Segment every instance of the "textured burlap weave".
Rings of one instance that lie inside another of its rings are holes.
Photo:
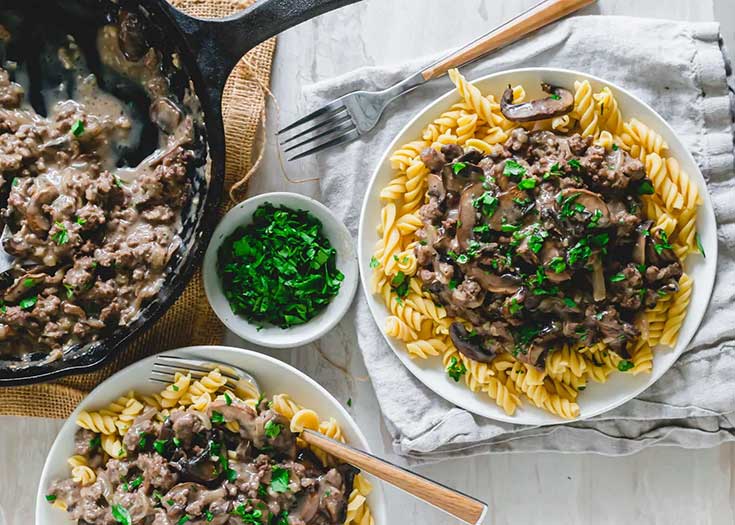
[[[199,344],[215,344],[221,341],[224,329],[209,306],[202,285],[201,276],[197,273],[181,296],[163,317],[151,328],[100,370],[90,374],[66,377],[51,383],[0,389],[0,414],[58,418],[66,418],[91,389],[114,372],[139,359],[166,349]],[[265,101],[264,87],[269,84],[271,63],[275,45],[274,38],[252,50],[233,72],[225,88],[223,104],[227,150],[226,189],[247,175],[251,167],[254,146]],[[224,16],[253,4],[254,0],[171,0],[173,4],[192,15],[207,18]],[[228,206],[226,192],[223,197],[222,212]]]

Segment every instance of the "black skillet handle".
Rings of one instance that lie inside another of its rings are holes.
[[[326,12],[354,3],[360,0],[260,0],[246,10],[222,19],[205,20],[191,17],[170,6],[166,0],[161,1],[186,37],[197,58],[197,62],[208,84],[222,88],[234,67],[244,54],[267,39],[287,29]]]

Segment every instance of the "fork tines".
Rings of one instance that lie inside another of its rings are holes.
[[[200,379],[208,374],[216,368],[219,368],[221,375],[227,379],[228,383],[236,384],[240,378],[223,367],[213,364],[204,364],[176,356],[158,355],[151,369],[150,380],[156,382],[169,384],[174,382],[175,374],[178,372],[184,374],[190,373],[194,379]]]
[[[288,146],[284,148],[285,153],[294,152],[294,154],[286,159],[292,161],[313,154],[330,147],[354,140],[359,136],[359,132],[348,108],[340,98],[299,119],[278,131],[280,146]]]

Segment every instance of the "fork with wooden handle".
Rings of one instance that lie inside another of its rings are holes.
[[[354,466],[382,480],[468,524],[480,524],[484,518],[488,508],[486,504],[476,499],[444,486],[367,453],[331,439],[317,432],[306,429],[301,432],[301,438],[307,443],[320,449],[334,457],[344,462]]]
[[[389,88],[379,91],[353,91],[331,102],[278,131],[280,145],[289,156],[288,160],[295,160],[356,139],[375,127],[386,107],[391,101],[430,80],[442,76],[450,69],[464,65],[486,54],[516,41],[536,30],[595,2],[597,0],[544,0],[456,51],[428,66]]]

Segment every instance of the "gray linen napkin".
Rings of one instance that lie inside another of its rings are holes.
[[[690,148],[708,180],[719,227],[719,256],[717,280],[709,309],[691,347],[659,381],[639,397],[600,417],[577,423],[537,428],[496,422],[473,415],[443,400],[425,387],[407,371],[386,344],[360,293],[354,318],[359,344],[397,453],[419,462],[480,453],[551,450],[569,452],[591,451],[606,454],[628,454],[657,443],[691,448],[706,447],[735,439],[735,308],[729,308],[735,294],[735,220],[732,117],[727,81],[730,72],[716,23],[689,23],[624,17],[590,16],[564,20],[462,71],[470,79],[499,70],[529,66],[556,66],[584,71],[623,85],[653,106],[675,129]],[[359,213],[367,182],[380,156],[391,140],[416,111],[451,88],[447,80],[431,82],[392,104],[378,128],[363,139],[315,157],[315,173],[322,174],[321,186],[323,201],[342,218],[354,235],[357,231]],[[432,60],[428,58],[394,67],[366,68],[305,88],[304,96],[315,107],[353,89],[373,89],[390,85]]]

